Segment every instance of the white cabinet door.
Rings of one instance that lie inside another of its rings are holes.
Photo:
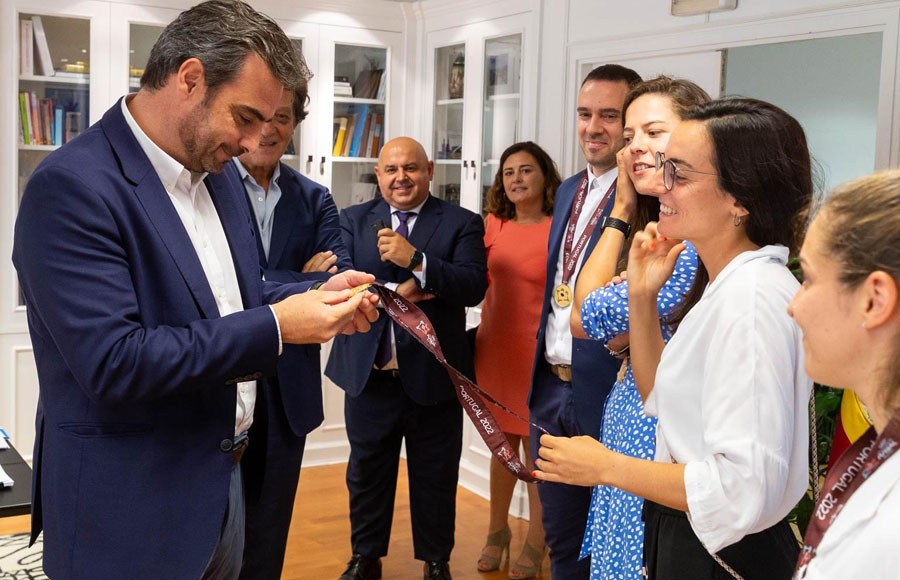
[[[320,29],[318,84],[318,124],[314,179],[330,188],[339,209],[371,199],[377,192],[374,180],[374,168],[379,148],[390,138],[398,135],[402,126],[393,99],[401,94],[404,79],[401,74],[403,70],[402,37],[401,33],[322,25]]]
[[[534,137],[534,98],[527,93],[535,91],[536,63],[533,51],[523,50],[532,38],[532,17],[525,13],[428,33],[426,45],[427,55],[425,86],[428,91],[428,102],[423,127],[424,143],[435,163],[435,178],[432,191],[437,196],[477,212],[481,212],[483,195],[489,187],[498,168],[497,160],[504,149],[515,142]]]
[[[6,427],[23,456],[30,459],[34,438],[34,418],[38,395],[38,386],[31,344],[27,332],[26,315],[14,268],[8,258],[12,252],[13,229],[21,195],[35,168],[50,152],[100,118],[109,105],[109,3],[89,1],[75,2],[60,0],[8,0],[0,4],[0,36],[4,44],[0,61],[0,130],[4,138],[0,139],[0,206],[0,254],[7,257],[0,275],[0,367],[7,370],[0,387],[0,424]],[[25,63],[20,62],[23,48],[30,54]]]
[[[315,157],[318,137],[318,125],[315,121],[323,109],[318,96],[318,86],[322,81],[319,71],[319,25],[295,21],[280,20],[279,23],[303,56],[313,76],[309,81],[308,88],[310,101],[306,108],[308,113],[305,121],[297,126],[291,143],[282,159],[285,163],[311,179],[317,180]]]
[[[111,4],[110,65],[109,79],[110,102],[115,102],[123,95],[136,92],[139,88],[140,78],[146,66],[151,49],[165,27],[179,15],[180,11],[168,8],[161,8],[138,5]]]

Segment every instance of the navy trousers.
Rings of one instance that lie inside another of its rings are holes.
[[[462,445],[462,409],[456,399],[432,405],[420,405],[406,395],[398,378],[392,377],[390,372],[373,371],[363,392],[356,397],[345,396],[345,422],[351,449],[346,478],[350,497],[351,540],[353,552],[377,558],[387,554],[394,508],[401,443],[405,439],[406,444],[411,518],[415,559],[427,561],[449,561],[454,541],[458,471]]]
[[[287,421],[277,379],[272,377],[258,390],[253,424],[249,431],[251,443],[242,459],[242,463],[246,508],[246,536],[240,580],[273,580],[281,577],[286,546],[306,439],[295,434]]]
[[[551,563],[551,575],[554,580],[587,580],[590,575],[590,557],[579,560],[580,552],[592,495],[592,488],[555,483],[543,482],[537,485],[543,513],[542,517]],[[542,359],[539,363],[536,374],[530,409],[530,420],[546,429],[551,435],[568,437],[583,435],[577,421],[574,407],[571,383],[563,381],[551,373],[546,362]],[[532,457],[538,458],[541,432],[531,425],[530,432]]]

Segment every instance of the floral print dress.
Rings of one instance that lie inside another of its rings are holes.
[[[643,550],[644,524],[641,518],[644,499],[609,485],[594,487],[580,558],[591,556],[591,580],[639,580],[641,576]],[[641,398],[634,381],[630,359],[627,359],[625,374],[614,386],[607,398],[599,440],[610,450],[630,456],[652,460],[655,452],[656,418],[645,416]],[[582,325],[588,337],[607,343],[615,337],[630,331],[627,280],[619,284],[598,288],[583,301],[581,312]],[[693,284],[697,269],[697,255],[694,247],[688,243],[678,259],[673,273],[659,293],[657,303],[660,318],[663,322],[674,313]],[[663,339],[668,341],[672,333],[668,325],[661,321]]]

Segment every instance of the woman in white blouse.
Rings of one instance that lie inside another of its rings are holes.
[[[798,285],[785,264],[796,239],[794,223],[808,206],[812,190],[810,159],[803,130],[797,121],[776,106],[752,99],[734,98],[715,101],[692,109],[670,137],[663,171],[660,218],[636,236],[629,255],[629,307],[631,315],[631,353],[636,383],[645,401],[645,412],[658,416],[656,462],[616,455],[591,438],[559,438],[543,435],[537,474],[542,479],[585,485],[608,484],[646,498],[644,560],[649,577],[656,580],[726,578],[773,580],[790,578],[799,548],[784,518],[807,488],[808,426],[807,407],[812,381],[804,374],[800,332],[787,316],[786,307]],[[663,342],[656,310],[657,296],[685,245],[677,240],[688,240],[695,246],[701,262],[696,281],[681,310],[679,327],[667,347]]]
[[[809,580],[864,578],[868,580],[895,579],[900,576],[900,453],[896,453],[900,444],[900,364],[897,359],[900,336],[900,171],[892,170],[843,184],[831,197],[812,222],[800,253],[804,282],[792,301],[788,311],[802,329],[806,369],[813,380],[837,387],[853,389],[868,410],[874,426],[841,456],[830,469],[806,535],[797,577]]]

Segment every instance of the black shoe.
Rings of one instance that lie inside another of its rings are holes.
[[[425,563],[423,580],[452,580],[452,578],[449,567],[449,563],[446,561],[430,561]]]
[[[338,580],[379,580],[382,576],[382,566],[379,558],[368,557],[360,554],[354,554],[349,562],[347,568]]]

